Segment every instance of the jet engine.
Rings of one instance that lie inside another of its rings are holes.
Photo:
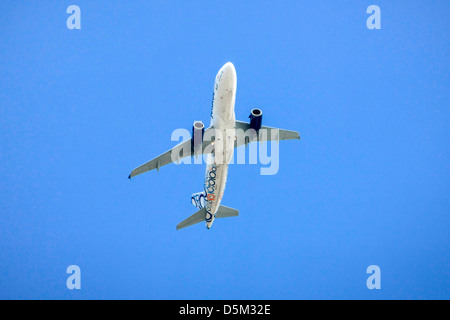
[[[195,121],[193,124],[192,130],[192,134],[191,145],[194,151],[201,150],[201,147],[203,143],[204,129],[204,124],[200,121]]]
[[[250,128],[254,129],[257,133],[258,132],[262,125],[262,112],[260,109],[256,108],[255,108],[251,110],[251,113],[249,117],[250,119]]]

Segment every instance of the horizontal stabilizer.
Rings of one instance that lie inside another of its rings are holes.
[[[232,217],[240,215],[239,214],[239,210],[228,207],[221,205],[217,211],[215,215],[216,218]]]
[[[176,229],[178,230],[192,225],[196,224],[200,222],[205,221],[206,215],[206,208],[203,208],[198,211],[183,221],[178,224]]]

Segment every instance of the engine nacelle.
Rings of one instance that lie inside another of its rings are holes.
[[[194,151],[202,150],[201,147],[203,143],[204,129],[204,124],[200,121],[195,121],[192,128],[192,133],[191,146]]]
[[[262,125],[262,112],[260,109],[256,108],[255,108],[251,110],[251,113],[249,117],[250,119],[250,128],[254,129],[257,133],[259,131]]]

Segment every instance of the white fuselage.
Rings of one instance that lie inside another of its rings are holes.
[[[235,111],[235,103],[237,83],[236,71],[232,63],[228,62],[219,70],[215,79],[211,118],[211,126],[216,130],[214,151],[208,155],[205,177],[206,206],[206,215],[205,219],[207,228],[210,228],[214,220],[215,215],[220,205],[225,188],[228,171],[228,165],[232,158],[234,149]],[[222,143],[220,148],[217,147],[219,143]]]

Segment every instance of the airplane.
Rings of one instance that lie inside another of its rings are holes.
[[[233,155],[234,148],[244,144],[247,145],[253,141],[262,141],[300,139],[299,132],[270,127],[262,126],[262,110],[257,108],[252,109],[249,122],[238,121],[235,117],[235,105],[237,82],[236,70],[232,62],[227,62],[219,71],[216,76],[214,85],[210,127],[205,130],[204,125],[201,121],[194,121],[192,129],[192,137],[182,142],[170,150],[134,169],[128,177],[130,179],[135,176],[154,169],[159,171],[160,167],[187,157],[207,154],[205,178],[203,191],[191,195],[191,203],[199,210],[191,216],[179,223],[176,228],[178,230],[205,221],[207,229],[210,229],[215,218],[232,217],[239,215],[239,211],[221,204],[227,180],[228,168]]]

